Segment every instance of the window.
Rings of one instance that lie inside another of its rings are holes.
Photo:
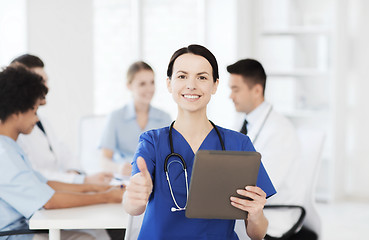
[[[94,52],[95,100],[95,113],[100,114],[106,114],[119,107],[130,99],[129,93],[125,86],[125,74],[129,65],[133,60],[132,44],[131,39],[132,34],[131,23],[131,1],[109,0],[94,0]]]
[[[95,20],[95,31],[94,35],[95,43],[94,49],[95,59],[95,114],[106,114],[128,102],[131,98],[130,94],[125,85],[127,69],[132,62],[139,60],[145,61],[152,66],[155,72],[156,84],[156,93],[153,100],[153,104],[159,107],[175,116],[176,112],[176,105],[170,100],[171,105],[162,106],[170,97],[166,87],[166,68],[172,53],[179,48],[194,43],[201,43],[202,38],[201,28],[202,24],[201,11],[195,10],[200,8],[201,1],[191,0],[172,1],[168,0],[159,1],[153,0],[129,1],[107,0],[95,0],[94,4]]]

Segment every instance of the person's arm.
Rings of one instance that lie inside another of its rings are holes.
[[[121,164],[116,163],[112,160],[113,156],[113,152],[112,150],[103,148],[102,151],[102,153],[99,161],[100,163],[100,168],[104,171],[115,173],[120,173],[120,169],[122,168]]]
[[[125,176],[129,176],[131,175],[132,167],[130,163],[129,162],[125,162],[122,164],[115,163],[112,159],[114,154],[114,152],[110,149],[102,148],[102,156],[100,159],[100,165],[102,170],[111,172],[115,173],[117,173],[121,174]]]
[[[240,195],[251,198],[253,200],[242,199],[235,197],[231,197],[231,204],[235,207],[248,212],[248,217],[245,221],[247,235],[253,240],[260,240],[264,238],[266,234],[268,225],[268,221],[264,215],[263,210],[264,206],[266,202],[266,194],[261,188],[254,186],[248,186],[244,189],[238,189],[237,192]]]
[[[106,191],[112,187],[108,185],[84,184],[72,184],[55,181],[48,181],[47,184],[56,191],[72,192],[77,193],[97,192],[102,192]]]
[[[114,154],[113,150],[105,148],[102,148],[102,153],[104,157],[108,159],[112,159],[113,158],[113,154]]]
[[[125,195],[123,199],[124,208],[128,214],[135,216],[140,215],[145,211],[147,203],[153,188],[152,180],[145,161],[142,157],[137,157],[137,165],[140,171],[140,172],[136,173],[132,178],[131,176],[130,182],[127,187]]]
[[[115,187],[103,192],[90,193],[72,192],[56,191],[54,194],[44,206],[45,209],[54,209],[74,207],[90,205],[94,204],[107,203],[122,203],[122,197],[124,192],[124,188],[119,187]]]
[[[84,184],[103,184],[108,185],[111,181],[113,177],[113,174],[108,172],[99,172],[99,173],[88,175],[85,176],[84,180]]]

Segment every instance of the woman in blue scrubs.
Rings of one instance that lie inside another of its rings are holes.
[[[206,109],[212,95],[216,93],[219,81],[217,61],[212,53],[204,47],[199,45],[190,45],[175,52],[170,60],[167,72],[167,87],[178,107],[178,114],[172,128],[167,127],[146,132],[141,135],[138,147],[133,162],[132,176],[124,197],[124,208],[130,215],[139,215],[146,211],[140,233],[139,239],[239,239],[234,231],[235,220],[203,219],[190,219],[185,217],[185,209],[187,197],[187,191],[184,171],[178,158],[172,157],[167,164],[171,187],[170,189],[164,170],[165,159],[171,152],[169,134],[171,130],[172,136],[173,152],[181,154],[187,166],[188,182],[190,182],[195,153],[199,150],[222,150],[220,136],[224,143],[225,149],[235,151],[255,151],[250,139],[246,136],[234,131],[218,127],[219,137],[214,125],[207,118]],[[245,221],[248,236],[252,239],[261,239],[265,236],[268,223],[263,213],[263,208],[266,202],[266,198],[274,194],[275,190],[263,166],[261,164],[256,186],[245,186],[245,189],[238,189],[237,193],[254,200],[247,200],[234,197],[230,197],[231,204],[235,207],[248,212],[248,217]]]

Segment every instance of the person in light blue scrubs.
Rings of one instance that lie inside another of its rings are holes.
[[[146,132],[141,135],[138,148],[133,161],[132,176],[124,197],[124,208],[130,215],[139,215],[146,211],[138,239],[229,239],[239,239],[234,230],[235,220],[205,219],[191,219],[185,217],[185,212],[187,197],[186,183],[184,171],[178,157],[172,157],[167,164],[170,181],[169,186],[164,170],[166,157],[172,152],[181,154],[187,167],[188,177],[190,183],[195,153],[199,150],[222,150],[221,140],[224,144],[225,150],[236,151],[255,151],[251,141],[246,135],[217,126],[208,120],[206,112],[207,105],[212,95],[216,93],[219,81],[217,61],[212,53],[204,47],[199,45],[190,45],[175,52],[170,60],[167,72],[167,87],[178,107],[178,114],[176,120],[171,126]],[[263,213],[263,209],[267,198],[276,193],[265,169],[261,163],[256,186],[247,186],[243,189],[236,190],[238,194],[251,198],[250,200],[231,197],[229,201],[235,207],[248,212],[248,217],[245,221],[248,236],[252,239],[263,239],[266,233],[268,222]],[[169,136],[171,131],[172,141]],[[171,151],[171,141],[173,146]]]
[[[38,210],[42,208],[48,209],[52,209],[73,207],[104,203],[108,202],[115,203],[121,203],[124,190],[123,185],[117,187],[106,185],[80,184],[68,184],[61,182],[53,181],[49,181],[39,173],[33,169],[29,159],[21,148],[16,142],[19,134],[29,134],[32,130],[38,121],[37,112],[38,107],[44,98],[48,91],[43,78],[39,75],[17,64],[6,68],[0,72],[0,230],[1,234],[10,234],[6,231],[23,230],[28,230],[28,219]],[[96,238],[89,234],[80,232],[69,231],[66,233],[62,230],[61,237],[62,240],[80,239],[91,240]],[[15,240],[32,239],[33,234],[23,235],[0,236],[0,239]]]
[[[34,212],[41,208],[51,199],[56,191],[47,185],[47,180],[40,174],[32,169],[31,165],[23,151],[15,141],[20,132],[29,133],[37,121],[37,117],[36,112],[38,104],[46,95],[47,89],[42,82],[42,77],[29,72],[22,68],[11,68],[9,67],[0,72],[0,178],[0,232],[22,229],[28,229],[28,224],[27,220],[32,216]],[[0,239],[32,239],[33,235],[22,235],[18,236],[10,236],[0,237]]]
[[[155,88],[154,73],[152,68],[147,63],[140,61],[132,64],[128,70],[127,75],[127,87],[131,92],[134,100],[123,107],[113,112],[108,116],[108,120],[102,135],[100,146],[105,158],[104,162],[105,170],[116,171],[116,169],[121,169],[117,172],[125,175],[130,175],[132,170],[131,163],[136,150],[140,134],[148,130],[164,127],[171,122],[170,116],[166,113],[150,105],[152,99],[155,92]],[[111,160],[115,163],[114,165]]]

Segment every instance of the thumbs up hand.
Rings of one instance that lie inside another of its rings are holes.
[[[142,214],[145,210],[147,203],[153,188],[152,180],[145,161],[142,157],[137,157],[137,164],[140,172],[131,177],[130,181],[126,189],[124,196],[124,207],[127,212],[132,215],[138,215]]]

